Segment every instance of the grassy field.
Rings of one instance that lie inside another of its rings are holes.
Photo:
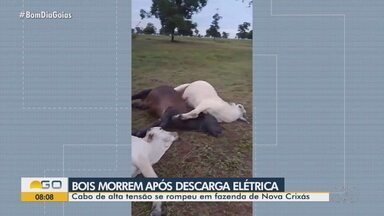
[[[133,93],[144,89],[158,86],[164,84],[175,86],[197,80],[206,80],[214,86],[222,98],[230,102],[242,103],[246,107],[248,120],[252,118],[252,42],[244,40],[220,40],[202,39],[183,37],[176,37],[177,42],[171,44],[168,37],[163,37],[137,35],[132,40],[133,75],[132,79]],[[252,125],[242,122],[235,122],[227,124],[223,124],[223,134],[218,138],[211,137],[202,133],[190,132],[179,132],[180,139],[174,143],[154,169],[160,177],[252,177]],[[169,215],[194,215],[198,216],[213,215],[251,215],[252,203],[179,203],[175,202],[162,205]],[[157,119],[144,111],[139,110],[132,110],[132,126],[134,130],[142,128]],[[151,203],[134,203],[132,212],[134,216],[148,215],[151,208]]]

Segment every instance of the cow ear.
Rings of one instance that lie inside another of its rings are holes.
[[[154,133],[149,133],[147,137],[147,142],[152,142],[152,141],[154,137]]]

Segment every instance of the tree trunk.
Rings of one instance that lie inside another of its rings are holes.
[[[171,34],[171,42],[174,42],[174,39],[175,29],[172,29]]]

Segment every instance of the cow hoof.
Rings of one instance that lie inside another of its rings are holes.
[[[173,116],[172,117],[173,120],[182,119],[181,114],[178,114]]]

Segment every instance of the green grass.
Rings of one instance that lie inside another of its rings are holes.
[[[139,35],[132,39],[133,53],[133,66],[132,89],[133,93],[164,84],[175,86],[197,80],[206,80],[214,86],[222,98],[230,102],[242,103],[246,107],[248,119],[252,119],[252,42],[243,40],[219,40],[190,38],[186,37],[176,38],[177,42],[171,43],[168,37],[160,36],[161,37]],[[218,138],[211,137],[202,133],[190,132],[179,132],[180,139],[173,144],[160,161],[154,168],[159,177],[252,177],[252,126],[243,122],[235,122],[227,124],[223,124],[223,134]],[[168,215],[251,215],[251,203],[179,203],[165,203]],[[155,117],[142,110],[132,110],[132,126],[134,130],[142,128],[154,121]],[[151,208],[151,203],[133,203],[133,215],[148,215]]]

